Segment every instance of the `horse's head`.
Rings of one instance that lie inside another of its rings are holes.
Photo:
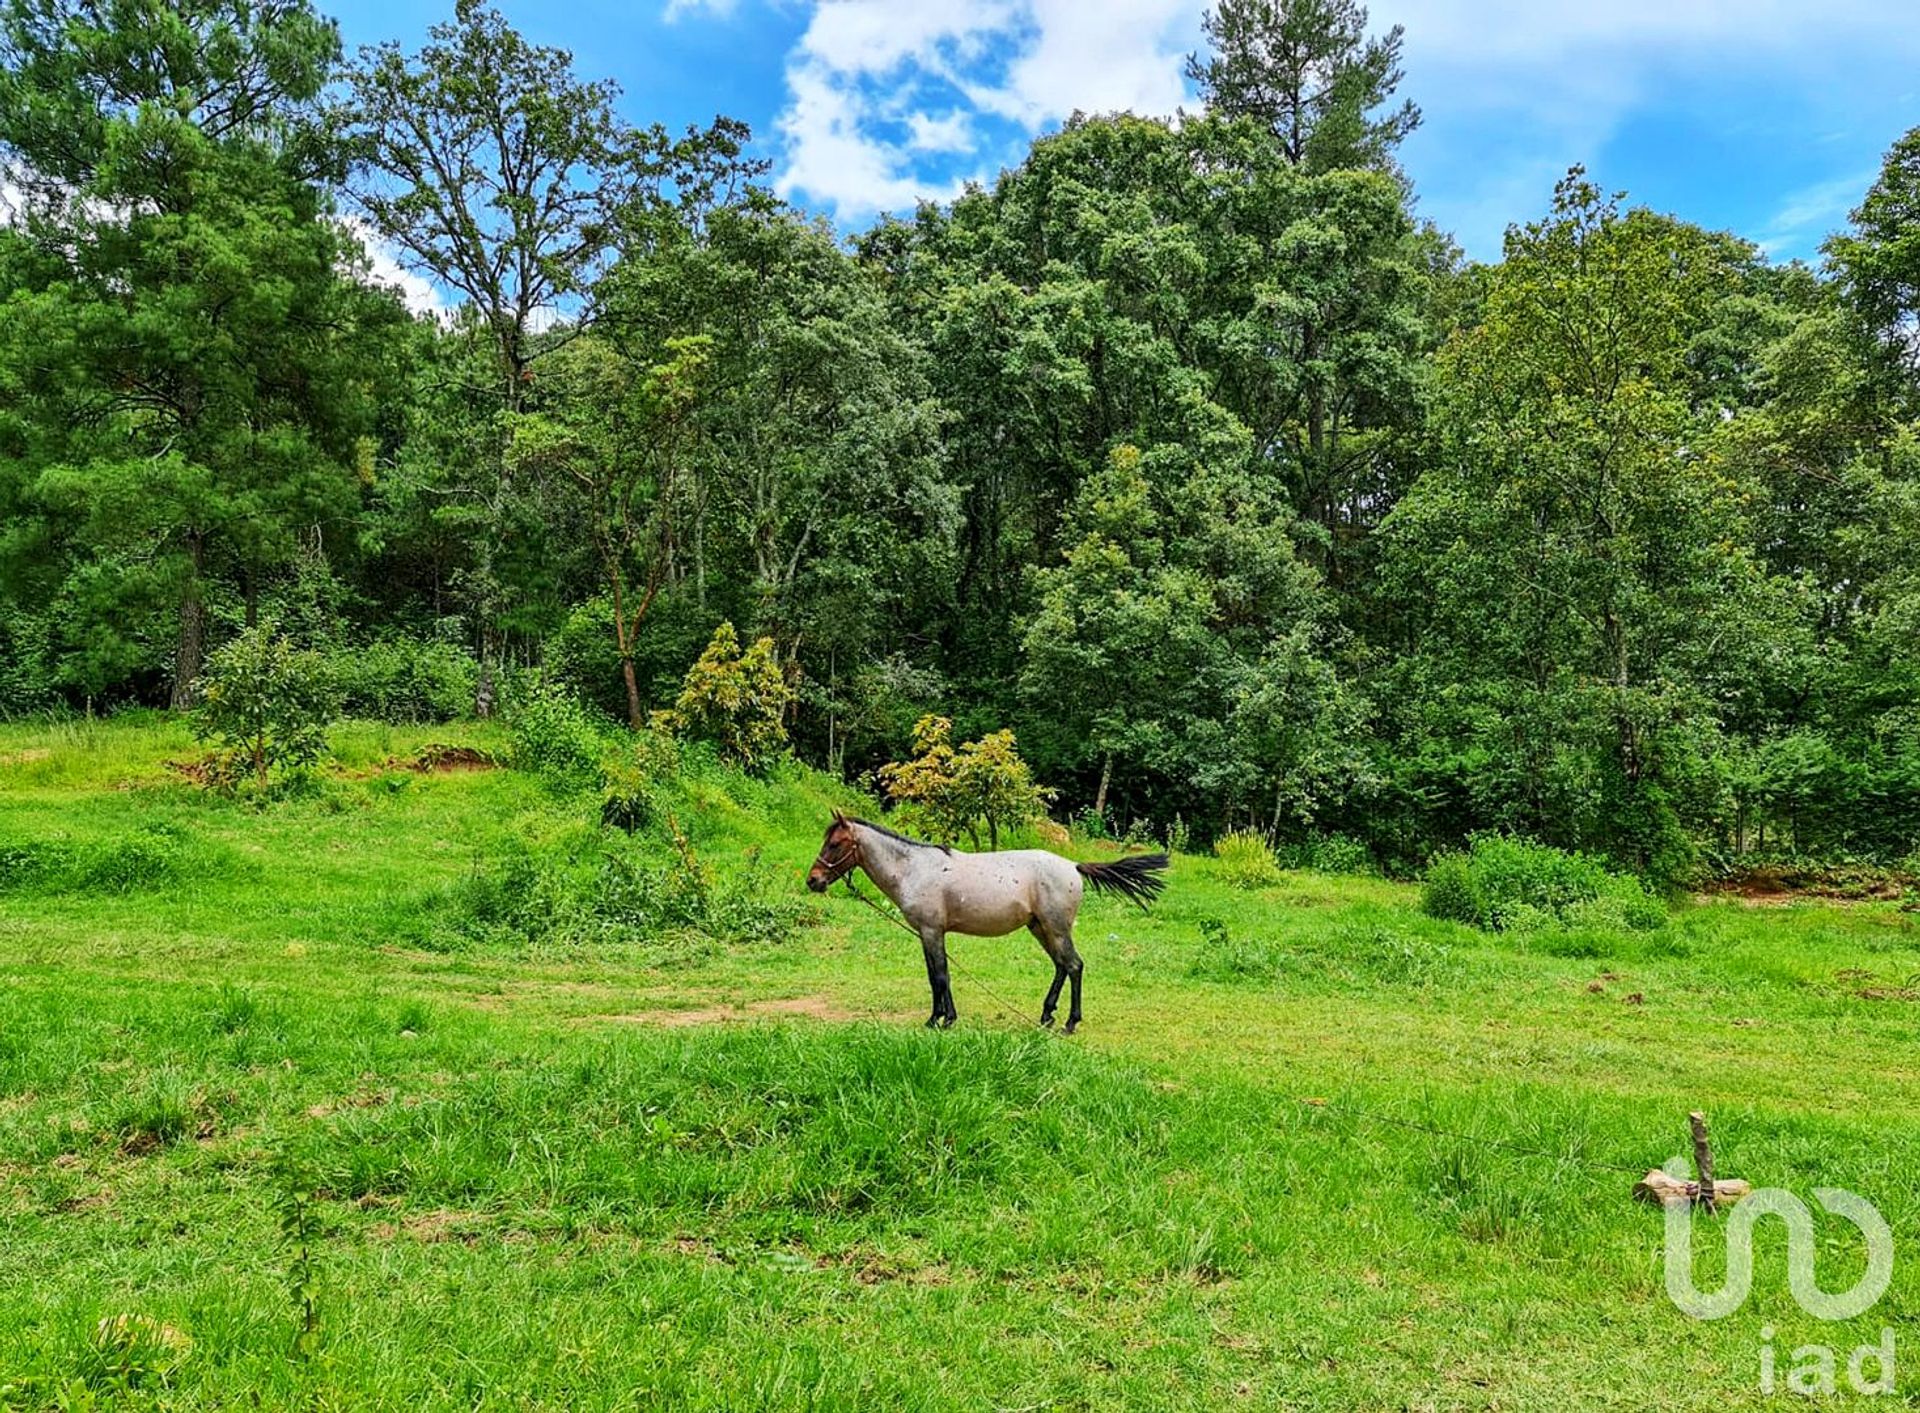
[[[806,879],[808,888],[816,893],[824,892],[834,883],[851,872],[860,862],[859,840],[851,820],[837,809],[832,822],[827,828],[821,849]]]

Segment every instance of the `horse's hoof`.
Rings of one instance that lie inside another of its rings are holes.
[[[1046,1014],[1041,1017],[1038,1024],[1043,1028],[1051,1029],[1054,1024],[1054,1017],[1050,1014]]]
[[[1075,1033],[1079,1022],[1075,1020],[1069,1020],[1063,1030],[1064,1034],[1071,1035]]]
[[[939,1028],[942,1022],[943,1018],[939,1016],[934,1016],[927,1021],[924,1028],[931,1029]]]

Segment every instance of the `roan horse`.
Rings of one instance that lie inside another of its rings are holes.
[[[1071,981],[1071,1004],[1065,1031],[1074,1032],[1082,1018],[1082,961],[1074,947],[1072,930],[1086,885],[1126,897],[1143,908],[1161,892],[1168,860],[1165,854],[1139,855],[1104,864],[1077,864],[1042,849],[973,854],[908,838],[883,827],[836,811],[806,882],[811,891],[822,892],[859,867],[897,907],[922,942],[932,999],[929,1027],[950,1027],[958,1017],[947,972],[946,933],[998,937],[1027,926],[1055,964],[1055,975],[1042,1007],[1041,1025],[1051,1026],[1064,982]]]

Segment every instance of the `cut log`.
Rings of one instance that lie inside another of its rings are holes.
[[[1702,1200],[1701,1183],[1672,1176],[1658,1167],[1650,1170],[1633,1188],[1633,1198],[1651,1203],[1695,1202]],[[1713,1198],[1716,1203],[1731,1202],[1750,1194],[1752,1188],[1749,1182],[1738,1179],[1720,1178],[1713,1182]]]

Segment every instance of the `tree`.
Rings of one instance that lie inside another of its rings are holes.
[[[1879,175],[1863,201],[1851,214],[1851,230],[1828,239],[1825,250],[1851,303],[1909,378],[1920,378],[1920,126],[1907,132],[1888,152]]]
[[[19,461],[35,469],[28,499],[47,524],[35,552],[65,554],[72,568],[60,592],[85,608],[88,636],[111,642],[141,633],[164,603],[177,619],[170,691],[176,707],[191,703],[207,645],[207,597],[236,580],[252,617],[260,584],[291,558],[296,535],[324,535],[352,513],[397,305],[342,274],[359,258],[355,245],[331,220],[323,188],[329,157],[309,111],[338,53],[336,33],[301,0],[195,0],[181,4],[106,4],[93,0],[11,0],[0,13],[0,154],[24,197],[22,240],[28,249],[0,342],[26,410]]]
[[[987,826],[989,848],[997,849],[1000,828],[1017,828],[1044,816],[1051,791],[1037,785],[1026,762],[1019,757],[1013,732],[1002,729],[955,749],[951,744],[952,724],[948,718],[928,714],[914,726],[914,758],[881,767],[880,778],[893,799],[911,807],[938,841],[950,844],[965,832],[978,848],[980,825]]]
[[[1390,590],[1426,610],[1395,696],[1414,735],[1471,741],[1477,816],[1565,844],[1599,847],[1621,863],[1671,882],[1691,865],[1691,833],[1711,816],[1722,685],[1756,679],[1802,628],[1792,594],[1755,557],[1744,508],[1751,500],[1740,459],[1728,456],[1723,409],[1694,396],[1688,360],[1713,311],[1738,285],[1725,245],[1707,233],[1643,211],[1624,213],[1575,170],[1559,185],[1549,218],[1509,232],[1505,262],[1491,273],[1480,324],[1457,335],[1440,361],[1440,456],[1390,517]]]
[[[1356,0],[1219,0],[1202,19],[1211,54],[1188,56],[1187,73],[1210,108],[1226,116],[1251,118],[1274,132],[1291,163],[1318,173],[1351,166],[1392,170],[1393,151],[1420,124],[1420,110],[1409,100],[1377,119],[1370,115],[1390,100],[1401,81],[1402,27],[1396,25],[1381,38],[1367,37],[1368,10]]]
[[[596,551],[608,593],[630,724],[638,731],[646,719],[634,663],[639,630],[658,595],[672,558],[678,478],[686,460],[712,343],[706,336],[668,339],[662,362],[634,370],[597,338],[582,339],[565,351],[540,410],[515,416],[507,464],[563,477],[583,501],[582,521]]]
[[[274,624],[263,624],[247,630],[211,654],[203,687],[203,701],[192,726],[198,739],[217,741],[253,775],[257,787],[265,789],[272,771],[302,768],[318,760],[326,752],[326,730],[335,713],[337,700],[325,663],[314,653],[297,650]]]
[[[534,364],[593,324],[595,284],[621,249],[644,245],[651,222],[675,223],[671,206],[698,213],[759,168],[739,158],[748,130],[728,119],[673,140],[663,128],[635,129],[615,117],[616,84],[577,79],[569,52],[528,43],[497,11],[475,0],[458,0],[453,21],[432,27],[428,44],[412,57],[391,42],[363,50],[333,121],[347,137],[356,175],[354,197],[372,230],[411,267],[466,299],[479,317],[467,329],[486,340],[493,357],[494,414],[505,420],[522,410],[532,385]],[[483,700],[491,697],[490,667],[507,598],[497,559],[513,550],[515,489],[505,457],[508,426],[492,421],[497,451],[484,485],[471,488],[480,503],[468,597],[481,627]]]
[[[715,631],[707,647],[689,671],[672,713],[676,731],[715,743],[724,757],[749,770],[763,765],[788,742],[783,719],[793,696],[770,637],[761,637],[742,652],[733,624],[724,621]]]

